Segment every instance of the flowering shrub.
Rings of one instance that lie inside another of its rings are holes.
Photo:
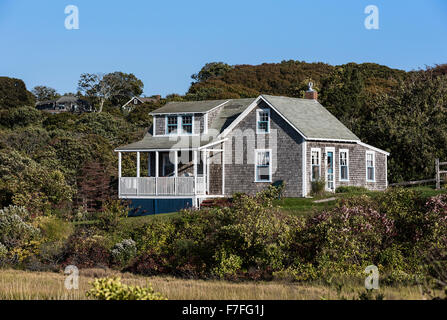
[[[108,266],[110,255],[108,250],[105,245],[105,240],[102,236],[81,231],[81,232],[74,234],[68,238],[63,251],[63,265],[68,265],[72,264],[77,266],[79,268],[87,268],[99,266]]]
[[[86,296],[92,298],[99,300],[168,300],[161,293],[155,292],[151,286],[144,288],[137,286],[131,286],[121,283],[120,278],[98,278],[91,283],[93,288],[86,292]]]
[[[118,243],[112,248],[111,253],[112,261],[116,264],[122,266],[126,265],[129,261],[135,257],[137,252],[136,243],[131,239],[126,239]]]
[[[0,242],[9,249],[19,247],[31,241],[39,238],[40,234],[39,230],[27,221],[31,218],[28,212],[24,207],[10,206],[0,210]]]

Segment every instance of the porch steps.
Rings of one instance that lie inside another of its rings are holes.
[[[224,207],[229,205],[229,200],[226,198],[207,198],[202,201],[200,205],[201,208],[207,208],[220,207]]]

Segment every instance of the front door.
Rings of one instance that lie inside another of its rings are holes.
[[[329,191],[333,191],[335,190],[334,175],[334,151],[327,151],[327,176],[326,174],[327,180],[327,188]]]

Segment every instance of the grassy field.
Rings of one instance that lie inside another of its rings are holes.
[[[145,277],[128,274],[121,274],[113,271],[100,269],[80,269],[79,290],[67,290],[64,286],[65,276],[61,273],[37,272],[31,272],[12,270],[0,270],[0,300],[18,299],[23,300],[78,300],[86,299],[85,293],[90,287],[90,283],[95,277],[114,276],[120,276],[123,283],[144,286],[150,282],[155,290],[162,293],[171,300],[178,300],[187,299],[198,300],[209,299],[214,300],[247,299],[261,300],[265,299],[282,300],[313,300],[358,299],[360,293],[366,291],[359,280],[355,285],[348,281],[338,288],[320,284],[307,284],[274,282],[256,282],[234,283],[225,281],[203,280],[187,280],[168,277]],[[430,298],[421,294],[419,286],[392,287],[382,286],[375,293],[382,294],[385,300],[406,299],[419,300]]]
[[[381,192],[375,191],[362,191],[360,192],[338,193],[327,193],[326,195],[312,198],[286,198],[273,202],[282,210],[291,214],[303,216],[308,216],[324,210],[328,210],[332,208],[336,205],[338,199],[340,199],[357,195],[365,194],[372,197],[378,196]],[[436,190],[433,186],[419,186],[410,188],[420,193],[422,197],[426,198],[440,194],[447,193],[447,189]],[[315,203],[315,201],[327,199],[331,199],[336,198],[333,200],[325,202]]]

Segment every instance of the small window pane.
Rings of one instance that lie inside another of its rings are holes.
[[[188,133],[188,134],[192,133],[192,116],[182,116],[182,127],[183,133]]]
[[[175,133],[177,130],[177,125],[178,119],[177,121],[177,116],[168,116],[167,121],[168,125],[167,126],[167,132],[170,133]]]
[[[269,181],[271,180],[270,173],[270,152],[266,151],[259,151],[261,152],[257,152],[256,163],[256,180],[259,181]]]

